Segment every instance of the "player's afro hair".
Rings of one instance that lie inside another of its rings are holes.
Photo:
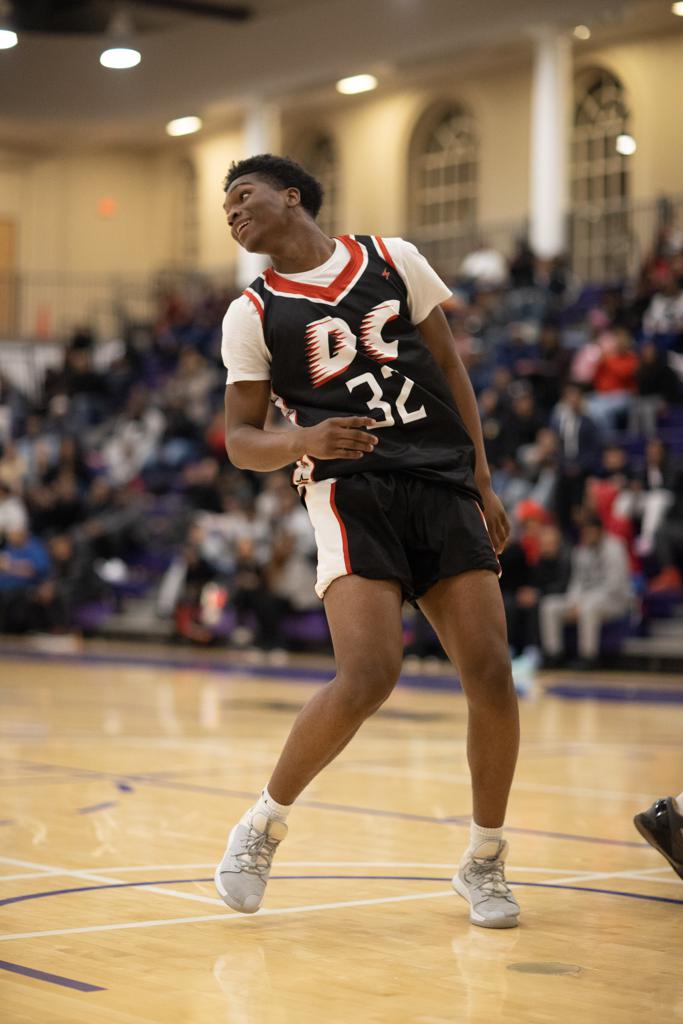
[[[300,193],[302,207],[314,218],[318,216],[323,200],[323,189],[319,182],[300,165],[292,159],[269,154],[260,154],[231,164],[223,186],[226,192],[235,179],[251,173],[265,180],[278,189],[297,188]]]

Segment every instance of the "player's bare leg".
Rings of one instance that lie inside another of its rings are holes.
[[[331,584],[325,597],[325,609],[331,631],[337,670],[335,678],[309,700],[297,717],[266,789],[255,806],[249,809],[230,834],[225,855],[215,871],[216,887],[225,903],[238,911],[252,913],[260,908],[275,851],[287,832],[286,817],[291,805],[314,777],[341,752],[366,719],[376,711],[392,692],[400,672],[403,650],[401,614],[402,591],[396,582],[369,580],[353,575],[340,578]]]
[[[519,747],[519,721],[517,701],[511,674],[503,604],[497,579],[491,571],[472,571],[438,582],[420,601],[420,606],[433,626],[447,654],[458,670],[468,704],[467,754],[472,779],[473,819],[471,842],[454,880],[455,889],[470,902],[472,922],[488,927],[511,927],[517,923],[519,909],[504,879],[504,862],[507,850],[502,830]]]
[[[336,677],[309,700],[295,721],[267,788],[272,797],[281,804],[291,804],[322,768],[341,752],[364,721],[373,714],[390,695],[399,677],[403,654],[401,610],[402,597],[399,585],[395,581],[371,580],[352,575],[337,579],[330,586],[325,596],[324,605],[331,633],[336,665]]]

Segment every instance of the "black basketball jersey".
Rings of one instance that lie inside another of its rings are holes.
[[[479,495],[474,482],[474,449],[443,374],[410,318],[406,286],[380,236],[343,236],[339,239],[349,252],[348,262],[331,286],[311,285],[288,279],[269,268],[244,291],[262,318],[264,339],[271,356],[271,384],[275,403],[296,425],[308,427],[335,416],[372,416],[376,422],[372,430],[380,440],[373,451],[356,460],[305,459],[299,474],[300,482],[346,476],[359,472],[398,472],[449,483],[478,499]]]

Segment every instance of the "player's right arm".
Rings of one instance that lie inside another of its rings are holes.
[[[266,380],[236,382],[225,387],[225,427],[226,449],[231,462],[238,468],[264,472],[283,468],[307,455],[320,459],[358,459],[372,450],[379,439],[367,432],[367,427],[374,425],[374,420],[368,417],[332,417],[312,427],[298,427],[274,431],[265,429],[270,393],[270,382]]]
[[[224,319],[222,353],[229,377],[225,395],[225,427],[226,449],[231,462],[238,468],[256,471],[270,471],[285,467],[307,455],[320,459],[357,459],[374,448],[378,440],[365,429],[376,422],[368,417],[333,417],[311,427],[272,431],[265,429],[270,397],[270,355],[266,346],[260,318],[253,303],[243,295],[231,304]]]

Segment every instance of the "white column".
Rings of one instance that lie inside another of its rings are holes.
[[[532,91],[530,173],[530,245],[539,258],[550,259],[562,253],[566,246],[565,218],[568,207],[568,182],[571,66],[571,45],[568,33],[553,27],[543,27],[534,32],[535,49]]]
[[[281,125],[279,108],[265,101],[254,100],[247,106],[245,114],[243,156],[247,157],[266,153],[279,154],[281,141]],[[239,287],[245,287],[255,279],[269,263],[267,257],[261,254],[249,253],[239,247],[237,274],[237,283]]]

